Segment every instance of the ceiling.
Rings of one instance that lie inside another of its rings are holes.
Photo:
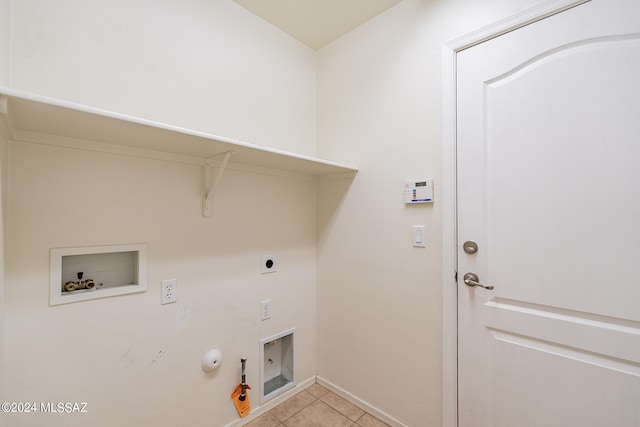
[[[317,50],[403,0],[233,0],[238,4],[284,31],[313,49]]]

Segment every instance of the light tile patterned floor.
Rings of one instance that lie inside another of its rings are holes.
[[[389,427],[388,425],[362,410],[319,384],[315,383],[258,418],[248,423],[244,427]]]

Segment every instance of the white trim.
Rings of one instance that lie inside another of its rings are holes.
[[[592,0],[548,0],[489,25],[445,43],[445,45],[451,49],[456,53],[465,49],[479,44],[491,39],[533,23],[587,2]]]
[[[332,383],[318,376],[314,376],[298,384],[292,389],[285,392],[273,399],[253,409],[246,417],[237,419],[225,425],[224,427],[240,427],[257,418],[304,390],[316,382],[331,391],[392,427],[409,427],[372,405],[358,398],[352,394]]]
[[[443,214],[443,249],[443,290],[443,341],[443,364],[442,369],[443,381],[442,385],[443,401],[442,405],[443,417],[443,427],[457,427],[457,286],[454,278],[457,266],[456,251],[457,232],[456,225],[456,102],[455,74],[456,70],[456,52],[444,45],[442,58],[443,64],[443,169],[442,192]]]
[[[345,390],[334,384],[318,376],[316,377],[317,383],[323,386],[361,409],[393,427],[409,427],[387,414],[378,408],[364,401]]]
[[[454,278],[457,266],[456,187],[456,93],[457,53],[463,50],[592,0],[548,0],[495,23],[445,43],[442,50],[443,90],[443,240],[443,343],[443,364],[442,368],[443,382],[443,400],[442,407],[443,427],[454,427],[458,426],[457,417],[457,288]]]

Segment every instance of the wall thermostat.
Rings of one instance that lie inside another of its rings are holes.
[[[405,204],[432,203],[433,201],[433,179],[418,180],[420,181],[409,180],[405,181],[404,190],[404,200]]]

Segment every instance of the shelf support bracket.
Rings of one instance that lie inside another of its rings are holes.
[[[224,157],[215,177],[210,185],[209,183],[211,174],[210,170],[213,166],[213,159],[220,155],[213,156],[205,159],[204,172],[204,178],[203,211],[203,215],[209,218],[212,214],[212,203],[224,172],[231,155],[236,151],[231,150],[224,153]]]

